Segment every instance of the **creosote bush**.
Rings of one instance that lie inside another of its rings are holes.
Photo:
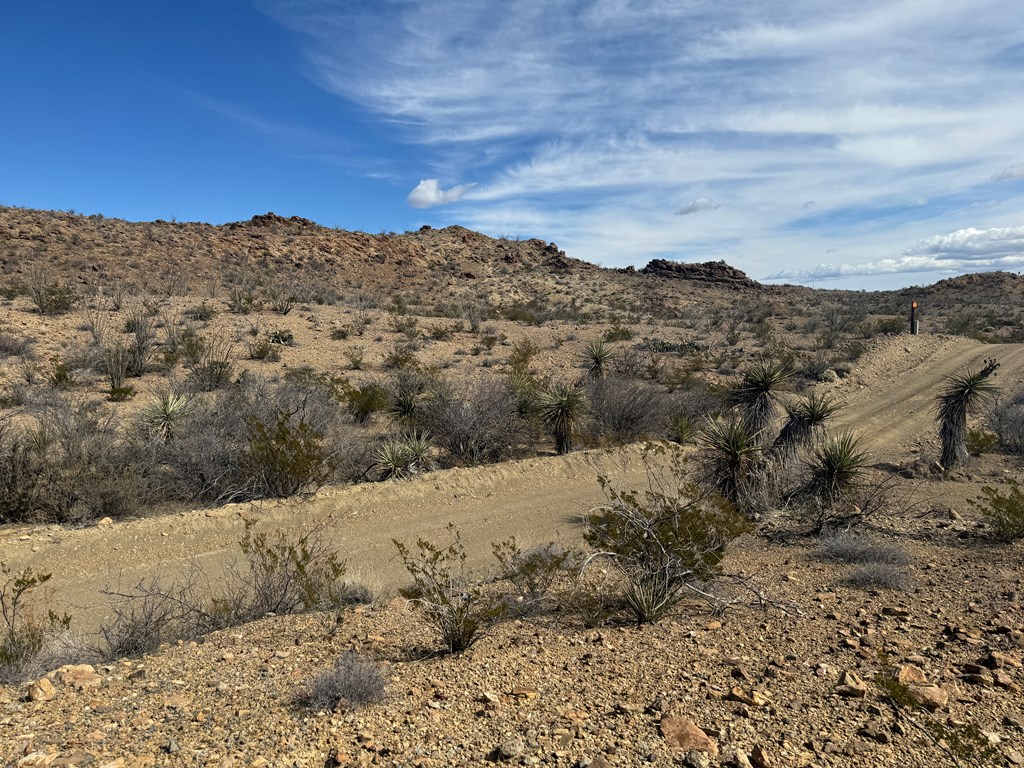
[[[35,676],[55,662],[59,655],[59,640],[67,632],[72,619],[68,614],[59,615],[48,609],[45,613],[33,602],[34,593],[51,579],[51,574],[36,573],[30,567],[15,573],[0,561],[0,647],[0,684],[13,683]]]
[[[329,479],[336,469],[324,443],[324,434],[302,419],[284,411],[279,411],[269,425],[251,416],[248,425],[247,445],[241,456],[240,468],[256,485],[256,493],[266,497],[287,497],[303,491],[315,491]]]
[[[413,584],[399,591],[423,613],[427,622],[436,633],[446,651],[456,653],[466,650],[479,638],[481,633],[503,615],[502,605],[486,596],[478,583],[471,580],[466,569],[467,554],[459,530],[450,523],[448,529],[450,541],[446,547],[421,538],[416,541],[413,549],[397,539],[392,539],[403,563],[413,580]]]
[[[608,503],[591,511],[586,522],[585,540],[597,552],[608,556],[624,578],[626,605],[638,623],[658,622],[699,584],[711,583],[720,573],[720,565],[728,544],[753,526],[720,494],[704,490],[688,479],[681,452],[677,447],[663,445],[647,447],[648,488],[642,492],[618,490],[603,475],[599,479]]]
[[[492,544],[492,552],[499,565],[499,578],[508,581],[517,591],[516,599],[521,612],[526,613],[542,605],[549,593],[559,580],[578,569],[582,561],[581,553],[572,549],[567,549],[554,542],[523,549],[516,539],[512,538]]]
[[[978,510],[992,529],[995,538],[1002,541],[1011,541],[1024,538],[1024,491],[1018,481],[1012,478],[1005,481],[1010,493],[1004,493],[995,488],[987,486],[982,488],[982,496],[970,502],[974,508]]]

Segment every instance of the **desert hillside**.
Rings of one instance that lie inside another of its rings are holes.
[[[1008,273],[964,276],[904,292],[868,293],[760,285],[727,264],[655,261],[641,269],[609,270],[575,260],[550,243],[494,239],[456,227],[395,235],[344,232],[270,214],[235,224],[143,223],[4,207],[0,212],[0,449],[1,670],[0,761],[11,766],[487,766],[907,766],[1024,764],[1024,505],[1014,484],[1024,475],[1024,280]],[[643,540],[697,557],[665,613],[639,620],[626,562]],[[936,398],[963,375],[979,376],[964,423],[965,460],[943,467]],[[630,490],[645,514],[698,510],[681,528],[616,540],[602,510],[631,510]],[[432,618],[463,609],[479,626],[467,649],[453,654]],[[297,583],[311,589],[280,608],[240,606],[260,584],[285,593]],[[443,593],[407,591],[417,573],[438,564]],[[294,542],[312,530],[311,581],[280,563],[306,562]],[[921,302],[922,335],[905,334],[909,301]],[[819,408],[802,441],[787,443],[799,415]],[[740,439],[733,464],[721,461],[724,434]],[[310,700],[310,688],[339,662],[322,698]],[[847,441],[845,472],[828,473]],[[33,573],[49,577],[19,593]],[[449,611],[429,613],[430,595]]]

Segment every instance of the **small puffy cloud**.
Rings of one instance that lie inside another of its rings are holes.
[[[717,209],[720,205],[708,197],[701,197],[688,204],[678,211],[676,215],[685,216]]]
[[[991,177],[991,181],[1003,181],[1024,178],[1024,164],[1016,164],[1008,167]]]
[[[407,196],[407,201],[413,208],[429,208],[457,201],[462,198],[473,185],[461,185],[452,187],[446,190],[441,187],[438,179],[423,179],[417,185]]]

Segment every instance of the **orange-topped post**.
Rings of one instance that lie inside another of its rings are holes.
[[[916,316],[917,314],[918,302],[913,300],[911,304],[910,323],[910,333],[913,335],[917,335],[919,331],[919,322]]]

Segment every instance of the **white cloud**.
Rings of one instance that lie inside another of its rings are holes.
[[[720,205],[708,197],[700,197],[686,205],[676,213],[680,216],[685,216],[717,209]]]
[[[1019,259],[1024,253],[1024,226],[1020,227],[980,229],[967,228],[945,235],[934,236],[923,240],[904,252],[906,256],[927,255],[939,260],[956,260],[961,261],[1003,259]]]
[[[902,256],[857,264],[820,264],[811,269],[778,271],[767,279],[831,280],[846,277],[891,274],[907,274],[925,272],[953,274],[963,272],[990,270],[1013,270],[1024,266],[1024,225],[1023,227],[979,229],[969,228],[924,239],[904,251]]]
[[[454,202],[460,200],[472,185],[461,185],[452,187],[446,190],[441,188],[438,179],[423,179],[417,185],[407,196],[408,203],[415,208],[429,208]]]
[[[1018,179],[1024,178],[1024,164],[1016,164],[1007,167],[1002,171],[992,176],[992,181],[1000,181]]]
[[[608,264],[638,263],[651,257],[725,258],[759,279],[786,265],[790,276],[838,269],[843,274],[913,274],[937,255],[901,253],[898,244],[925,240],[938,229],[989,231],[1018,224],[1024,192],[988,182],[1024,177],[1019,148],[1024,144],[1024,93],[1018,88],[1019,29],[1024,26],[1024,5],[1015,0],[867,0],[852,5],[819,0],[751,3],[747,0],[520,0],[513,11],[475,0],[379,0],[370,4],[331,0],[261,0],[275,17],[307,36],[311,78],[394,128],[402,143],[416,148],[416,161],[407,161],[407,181],[429,174],[407,197],[418,208],[451,203],[445,219],[493,233],[520,232],[556,241],[573,256]],[[820,254],[839,244],[847,266],[814,265]],[[471,196],[465,187],[441,188],[436,178],[478,178]],[[687,215],[712,210],[715,200],[729,200],[714,216]]]

